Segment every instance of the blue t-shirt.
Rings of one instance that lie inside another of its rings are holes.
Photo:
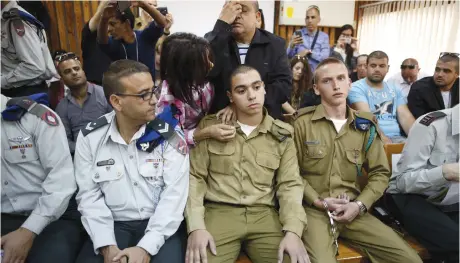
[[[136,35],[136,39],[132,44],[125,43],[121,40],[117,40],[110,37],[109,38],[108,44],[99,44],[101,50],[105,52],[109,56],[112,61],[115,61],[123,59],[128,59],[137,61],[142,63],[146,65],[150,70],[153,79],[154,78],[155,72],[155,46],[157,41],[163,33],[163,29],[155,24],[155,22],[151,22],[148,27],[141,31],[134,31]]]
[[[371,111],[376,117],[380,128],[386,137],[392,137],[401,136],[401,130],[397,118],[397,109],[399,106],[407,104],[407,100],[403,95],[400,89],[385,82],[384,83],[384,89],[376,89],[369,86],[365,78],[352,83],[352,87],[348,97],[349,104],[360,102],[364,102],[368,104]]]

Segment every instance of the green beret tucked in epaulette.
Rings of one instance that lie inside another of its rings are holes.
[[[311,106],[303,108],[302,108],[297,111],[297,118],[305,114],[312,112],[314,112],[317,106]]]
[[[293,137],[294,131],[293,127],[290,125],[282,121],[278,120],[274,120],[271,128],[270,133],[280,141],[284,141],[287,137]]]

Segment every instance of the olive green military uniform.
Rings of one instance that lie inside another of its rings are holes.
[[[294,123],[295,133],[294,140],[296,145],[301,173],[305,184],[304,195],[305,210],[308,218],[308,229],[304,232],[303,239],[311,259],[312,263],[336,262],[336,249],[330,227],[329,218],[325,212],[317,209],[312,205],[316,199],[329,197],[338,197],[341,193],[345,193],[353,200],[360,201],[369,209],[382,195],[388,185],[390,172],[382,141],[377,133],[371,134],[371,128],[374,123],[372,113],[357,112],[347,107],[347,120],[338,134],[332,121],[326,117],[323,105],[305,108]],[[374,262],[385,262],[406,263],[421,262],[420,258],[412,248],[390,228],[371,215],[367,213],[357,217],[349,224],[338,224],[338,235],[351,245],[360,249]],[[357,182],[362,166],[368,172],[368,182],[362,192]],[[368,148],[369,136],[373,141]]]
[[[295,146],[292,137],[293,128],[289,125],[273,119],[265,111],[264,120],[247,138],[237,123],[235,138],[228,142],[222,142],[212,139],[201,141],[190,153],[190,185],[189,198],[186,209],[186,218],[189,233],[199,229],[206,229],[213,237],[217,247],[217,257],[208,252],[208,262],[229,262],[234,263],[238,256],[241,248],[245,251],[254,263],[265,262],[277,262],[277,252],[281,241],[284,236],[283,231],[290,231],[301,237],[306,223],[305,213],[302,204],[303,185],[299,172]],[[199,128],[203,128],[220,122],[215,115],[209,115],[200,122]],[[290,262],[286,254],[283,261]]]

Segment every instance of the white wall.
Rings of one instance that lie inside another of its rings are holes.
[[[212,30],[217,19],[225,2],[224,0],[183,0],[179,1],[173,0],[158,0],[158,6],[168,6],[168,12],[172,14],[174,18],[174,24],[170,31],[175,32],[190,32],[200,36],[204,36],[204,34]],[[259,1],[259,6],[264,12],[266,28],[267,31],[273,32],[274,20],[274,0],[267,0],[265,1]]]

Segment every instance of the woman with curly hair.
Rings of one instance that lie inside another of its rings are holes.
[[[219,124],[201,129],[197,128],[199,122],[207,113],[211,106],[214,95],[214,88],[207,80],[207,76],[213,66],[211,50],[209,43],[203,38],[190,33],[174,33],[163,41],[160,60],[160,71],[162,82],[160,98],[157,104],[157,114],[161,113],[166,106],[174,104],[179,109],[179,121],[184,131],[187,142],[189,146],[193,146],[198,141],[208,138],[212,138],[223,141],[229,140],[235,136],[235,127],[224,124]]]
[[[289,100],[291,105],[296,111],[300,108],[311,106],[319,105],[321,101],[319,96],[314,93],[313,86],[313,75],[312,73],[306,57],[295,55],[291,60],[290,64],[293,75],[293,84]]]

